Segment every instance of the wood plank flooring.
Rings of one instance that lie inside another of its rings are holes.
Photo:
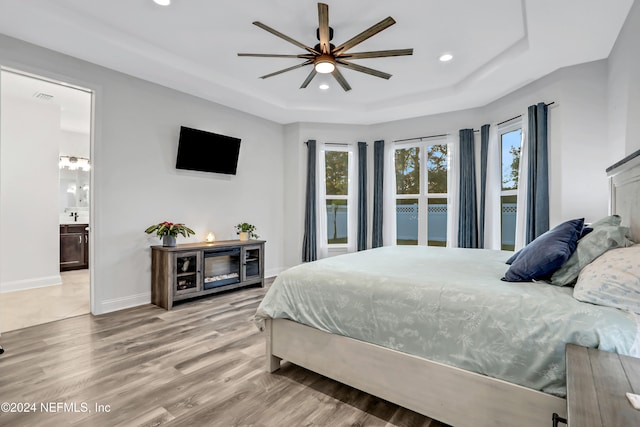
[[[149,305],[100,316],[85,315],[1,334],[0,341],[6,351],[0,358],[0,402],[13,402],[15,406],[33,402],[35,412],[0,412],[0,425],[7,426],[348,426],[369,426],[446,427],[446,425],[288,363],[272,375],[264,371],[264,338],[250,320],[265,292],[263,288],[249,288],[179,304],[171,312]]]

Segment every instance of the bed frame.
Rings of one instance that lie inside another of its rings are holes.
[[[632,237],[636,243],[640,243],[640,150],[638,150],[610,167],[606,170],[610,185],[609,210],[610,214],[619,214],[623,220],[622,224],[631,227]]]
[[[550,426],[554,412],[566,419],[567,411],[565,399],[517,385],[347,337],[327,333],[289,320],[279,319],[268,319],[265,324],[266,340],[266,368],[270,373],[278,369],[282,359],[427,416],[457,427],[535,427]],[[640,150],[607,169],[610,183],[610,212],[620,214],[625,224],[631,226],[633,235],[640,240]]]

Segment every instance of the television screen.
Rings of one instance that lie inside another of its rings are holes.
[[[220,173],[225,174],[235,175],[237,167],[241,139],[181,126],[177,155],[176,168],[189,170]]]

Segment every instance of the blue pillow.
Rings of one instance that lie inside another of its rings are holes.
[[[594,230],[593,228],[589,226],[585,226],[582,231],[580,235],[579,239],[581,239],[590,233]]]
[[[539,236],[519,252],[517,257],[512,263],[502,280],[512,282],[526,282],[534,280],[548,279],[574,252],[584,224],[584,218],[565,222]]]
[[[581,239],[594,230],[589,226],[584,226],[582,230],[578,239],[579,240]],[[520,254],[522,250],[522,249],[513,254],[505,263],[509,265],[510,265],[517,259]]]
[[[522,249],[513,254],[505,263],[511,265],[519,256]]]

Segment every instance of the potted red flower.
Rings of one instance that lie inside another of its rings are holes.
[[[174,223],[165,221],[158,224],[152,225],[144,231],[148,234],[156,232],[157,236],[163,240],[163,246],[170,247],[176,246],[176,236],[181,235],[187,237],[196,233],[193,230],[181,223]]]

